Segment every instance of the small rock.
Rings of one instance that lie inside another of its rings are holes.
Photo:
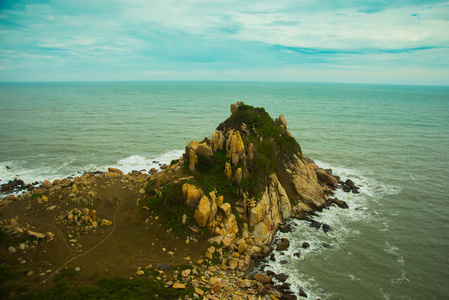
[[[329,225],[325,223],[323,223],[322,226],[323,232],[326,233],[331,230],[331,229],[330,225]]]
[[[194,289],[196,294],[200,295],[198,296],[203,296],[204,295],[204,291],[197,287],[195,287],[195,289]]]
[[[169,264],[163,263],[161,265],[160,263],[157,267],[157,269],[161,270],[162,271],[166,271],[170,270],[171,266]]]
[[[282,282],[285,282],[289,277],[290,276],[283,273],[281,273],[276,275],[275,274],[275,278]]]
[[[110,221],[106,219],[102,219],[100,225],[102,227],[110,226],[112,225],[112,221]]]
[[[311,245],[307,242],[303,242],[302,247],[303,248],[309,248],[310,246]]]
[[[292,255],[295,257],[300,257],[300,252],[296,252]]]
[[[190,269],[185,269],[187,270],[183,270],[181,274],[183,278],[184,277],[188,277],[191,273],[192,270]]]
[[[300,288],[299,290],[299,294],[302,298],[303,297],[307,298],[308,297],[307,293],[302,289],[304,288]]]
[[[17,252],[16,248],[12,246],[8,248],[8,252],[11,254],[13,254]]]
[[[80,267],[76,267],[75,270],[76,272],[80,272],[81,270],[81,268]]]
[[[288,239],[284,238],[282,238],[280,244],[279,242],[276,248],[277,251],[283,251],[287,249],[288,249],[289,245],[290,245],[290,241]]]
[[[212,254],[214,254],[216,249],[214,248],[216,247],[212,246],[208,248],[207,251]]]
[[[172,288],[175,289],[184,289],[186,288],[185,284],[177,282],[173,284]]]
[[[332,246],[331,245],[327,243],[323,243],[322,246],[325,248],[332,248]]]

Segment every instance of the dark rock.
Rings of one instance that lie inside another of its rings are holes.
[[[9,170],[12,168],[10,166],[6,166],[6,169]]]
[[[276,248],[277,251],[282,251],[288,249],[289,245],[290,245],[290,241],[288,239],[284,238],[282,238],[280,244],[279,242]]]
[[[335,204],[339,207],[343,209],[347,209],[349,208],[348,204],[344,201],[340,200],[337,198],[330,198],[330,201]]]
[[[307,242],[303,242],[302,247],[303,248],[309,248],[310,246],[311,245]]]
[[[287,300],[296,300],[297,298],[297,296],[292,294],[284,294],[282,298],[280,299]]]
[[[354,186],[355,186],[354,182],[350,179],[348,179],[345,181],[345,185]]]
[[[357,188],[353,188],[352,191],[352,193],[357,194],[359,194],[360,193]]]
[[[281,273],[276,275],[275,274],[275,278],[280,281],[284,283],[289,277],[290,276],[283,273]]]
[[[324,233],[326,233],[331,230],[331,229],[330,225],[329,225],[325,223],[324,222],[322,228]]]
[[[273,252],[270,256],[270,260],[272,261],[276,261],[275,255]]]
[[[266,273],[266,275],[270,276],[274,276],[277,274],[275,272],[271,270],[267,270]]]
[[[160,263],[157,267],[157,269],[161,270],[162,271],[166,271],[170,270],[171,266],[169,264],[163,263],[161,265]]]
[[[292,255],[295,257],[300,257],[301,253],[300,255],[300,252],[296,252]]]
[[[286,260],[282,260],[281,262],[280,260],[280,264],[286,264],[290,263]]]
[[[310,227],[314,227],[318,229],[320,228],[322,223],[319,222],[314,220],[311,220]]]
[[[263,253],[262,253],[264,257],[266,257],[270,255],[271,254],[272,254],[273,249],[270,247],[266,247],[263,249]]]
[[[299,291],[299,295],[300,297],[304,297],[307,298],[308,296],[306,292],[305,292],[303,288],[300,288]]]
[[[332,246],[331,245],[327,243],[323,243],[322,246],[325,248],[332,248]]]
[[[344,185],[343,187],[343,191],[346,192],[351,192],[352,191],[352,187],[347,185]]]
[[[163,170],[168,168],[168,165],[167,164],[163,164],[159,166],[161,167],[160,168]]]
[[[159,161],[154,160],[153,163],[158,164],[159,164]]]

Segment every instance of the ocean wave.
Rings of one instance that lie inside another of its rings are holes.
[[[60,179],[70,177],[79,176],[87,172],[103,171],[107,171],[108,167],[115,167],[121,169],[123,172],[128,173],[134,170],[144,170],[148,171],[153,168],[160,169],[161,164],[169,164],[172,160],[181,158],[184,150],[172,150],[154,156],[154,157],[138,155],[132,155],[118,160],[107,165],[88,164],[83,166],[75,166],[76,162],[70,159],[68,160],[51,163],[47,161],[41,162],[41,166],[34,166],[30,167],[30,162],[26,160],[16,161],[8,161],[0,162],[0,183],[2,184],[15,179],[22,179],[25,183],[42,182],[48,180],[52,181],[56,179]]]
[[[290,246],[283,256],[277,257],[277,261],[267,261],[268,268],[277,273],[284,273],[290,275],[288,282],[292,284],[292,290],[305,289],[310,298],[327,298],[332,297],[332,291],[323,292],[317,279],[310,273],[304,274],[304,266],[308,265],[309,260],[315,262],[327,258],[329,251],[339,251],[347,255],[352,255],[344,246],[347,242],[361,234],[360,228],[362,224],[369,224],[373,222],[384,224],[384,229],[388,229],[387,217],[377,211],[373,202],[378,202],[386,195],[395,194],[401,192],[398,187],[380,182],[372,178],[369,171],[357,170],[345,167],[336,166],[320,161],[315,161],[318,165],[326,169],[332,169],[334,174],[340,176],[341,180],[351,179],[359,188],[359,194],[347,193],[340,189],[335,191],[335,197],[348,203],[350,209],[343,209],[333,206],[320,212],[314,219],[319,222],[328,224],[333,229],[327,233],[309,226],[307,221],[292,220],[296,227],[289,233],[278,233],[276,238],[286,238],[290,240]],[[349,281],[362,280],[353,274],[345,274]],[[303,242],[309,243],[310,247],[305,249],[301,247]],[[300,250],[300,258],[293,255]],[[332,248],[323,247],[323,244],[329,244]],[[393,247],[390,251],[397,251]],[[401,258],[397,256],[398,262]],[[281,262],[285,260],[289,263]]]

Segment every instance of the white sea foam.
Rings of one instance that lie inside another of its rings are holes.
[[[347,240],[360,234],[359,224],[370,223],[374,221],[383,223],[386,231],[388,229],[385,217],[375,210],[371,204],[386,195],[398,193],[399,189],[397,187],[378,182],[370,177],[366,172],[343,167],[334,166],[321,161],[316,161],[317,164],[324,168],[333,170],[333,174],[340,176],[343,181],[349,178],[359,187],[359,194],[347,193],[340,189],[335,192],[335,197],[348,203],[350,209],[343,209],[333,206],[319,213],[319,217],[313,217],[316,221],[328,224],[333,229],[327,233],[309,226],[309,222],[296,220],[291,221],[297,226],[291,233],[278,233],[277,238],[286,238],[290,240],[290,246],[283,256],[276,254],[277,262],[268,261],[269,269],[277,273],[285,273],[290,275],[288,282],[292,284],[292,290],[297,290],[302,287],[306,290],[310,298],[328,298],[332,296],[330,291],[323,294],[318,281],[310,274],[303,274],[300,266],[302,262],[319,257],[326,261],[326,252],[344,249]],[[340,274],[348,277],[353,281],[363,281],[352,274]],[[311,246],[306,249],[302,248],[302,242],[308,242]],[[323,243],[330,244],[333,249],[323,248]],[[293,255],[299,248],[301,253],[299,258]],[[281,260],[287,260],[288,264],[281,264]],[[349,251],[343,250],[347,255],[351,255]]]

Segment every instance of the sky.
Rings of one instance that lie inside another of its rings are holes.
[[[440,85],[449,85],[449,1],[416,0],[412,1],[306,0],[249,1],[245,0],[210,1],[192,0],[92,0],[18,1],[0,0],[0,81],[158,81],[177,80],[335,82]]]

